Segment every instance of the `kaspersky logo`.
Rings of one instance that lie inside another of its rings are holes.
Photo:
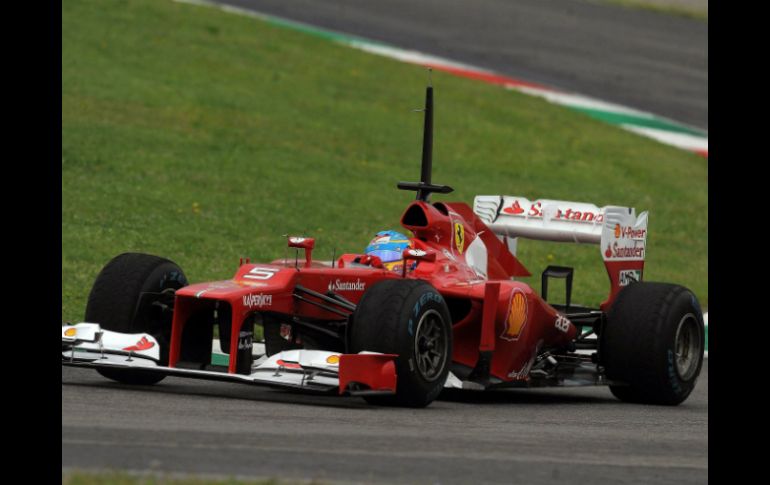
[[[243,296],[243,305],[250,308],[257,307],[272,306],[272,295],[259,293],[260,294],[251,294]]]

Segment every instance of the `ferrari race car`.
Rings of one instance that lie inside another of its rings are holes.
[[[95,368],[101,375],[122,383],[148,385],[173,376],[256,384],[362,397],[372,404],[426,407],[447,387],[477,391],[516,387],[606,385],[622,401],[675,405],[684,401],[693,389],[703,364],[704,326],[702,312],[693,293],[680,285],[643,282],[648,216],[631,208],[509,196],[476,196],[472,208],[461,202],[429,202],[431,193],[451,193],[451,187],[431,183],[432,155],[433,91],[429,85],[426,92],[421,181],[399,183],[397,188],[418,193],[401,217],[401,225],[413,234],[397,268],[387,267],[378,255],[344,254],[332,261],[313,260],[314,238],[288,236],[287,243],[299,256],[261,263],[242,260],[232,279],[189,285],[183,270],[170,260],[146,254],[124,253],[109,261],[98,276],[89,295],[84,323],[62,325],[62,365]],[[515,255],[518,238],[597,244],[610,280],[609,296],[597,309],[571,303],[573,268],[551,265],[542,272],[541,293],[517,279],[531,275]],[[549,303],[548,282],[564,278],[564,304]],[[254,342],[255,324],[263,327],[264,343]],[[226,360],[213,359],[221,351]]]

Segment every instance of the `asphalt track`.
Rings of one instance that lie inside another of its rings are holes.
[[[401,48],[412,49],[493,70],[499,73],[647,111],[708,130],[708,26],[706,22],[639,9],[629,9],[583,0],[406,0],[375,1],[371,0],[214,0],[219,3],[233,5],[387,43]]]
[[[362,399],[316,396],[249,386],[171,378],[151,387],[126,387],[104,379],[93,370],[62,368],[62,469],[114,469],[202,475],[317,480],[324,482],[423,483],[526,483],[530,484],[577,483],[708,483],[708,363],[707,359],[697,386],[687,402],[677,407],[632,405],[616,401],[605,387],[541,390],[521,390],[484,394],[447,394],[424,410],[381,408],[367,405]]]

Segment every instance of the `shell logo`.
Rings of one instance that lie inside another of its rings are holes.
[[[327,356],[326,362],[329,364],[335,365],[339,364],[340,358],[340,356],[338,355],[332,355],[328,357]]]
[[[77,329],[75,328],[70,328],[64,331],[64,335],[67,337],[75,337],[77,333]]]
[[[526,297],[522,290],[518,289],[513,289],[508,315],[505,322],[505,327],[503,333],[500,338],[511,341],[517,340],[527,320],[528,310],[528,305]]]
[[[621,238],[622,232],[620,224],[616,224],[614,230],[614,237],[617,239]]]

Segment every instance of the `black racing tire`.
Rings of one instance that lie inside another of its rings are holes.
[[[624,402],[665,405],[677,405],[683,402],[693,390],[702,367],[705,338],[703,316],[699,303],[691,291],[679,285],[641,282],[629,285],[620,291],[607,316],[607,320],[601,336],[600,351],[607,378],[616,384],[610,385],[611,393]]]
[[[114,258],[106,264],[97,277],[89,295],[85,317],[86,322],[98,323],[105,330],[126,333],[148,333],[157,339],[160,347],[160,365],[167,365],[173,312],[173,293],[181,287],[187,286],[187,280],[181,268],[171,261],[160,257],[139,253],[124,253]],[[166,376],[139,371],[119,369],[96,369],[100,374],[108,378],[125,384],[144,385],[156,384]]]
[[[396,394],[391,396],[365,396],[368,403],[380,405],[413,407],[418,408],[427,406],[438,397],[446,381],[451,363],[452,347],[452,327],[450,313],[443,298],[434,287],[424,281],[407,279],[390,279],[376,283],[363,295],[354,312],[350,337],[350,348],[353,353],[364,351],[398,354],[396,359],[397,385]]]

